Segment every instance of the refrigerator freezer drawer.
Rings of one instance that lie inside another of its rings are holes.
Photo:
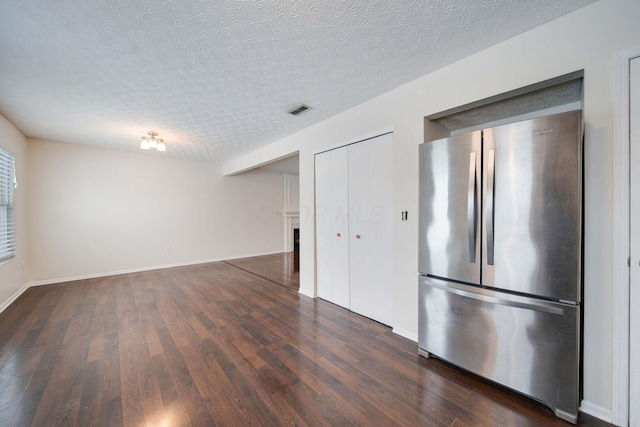
[[[467,370],[529,396],[549,406],[557,416],[573,423],[577,422],[579,383],[579,341],[578,336],[579,306],[542,301],[494,292],[461,285],[449,286],[443,282],[421,276],[419,280],[419,349]]]

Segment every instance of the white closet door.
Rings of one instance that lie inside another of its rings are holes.
[[[630,343],[629,408],[629,426],[634,427],[640,426],[640,379],[640,366],[637,362],[640,358],[640,225],[640,170],[638,166],[640,162],[640,58],[633,58],[630,63],[630,209],[630,328]]]
[[[393,175],[392,170],[392,135],[388,134],[360,143],[348,146],[349,160],[349,210],[350,304],[351,310],[388,325],[393,324],[393,294],[392,290],[393,254],[393,245],[392,228],[393,223],[392,198]]]
[[[317,288],[319,297],[349,309],[349,279],[348,214],[348,182],[347,149],[338,149],[316,155],[315,159],[316,175],[316,239],[317,261]]]

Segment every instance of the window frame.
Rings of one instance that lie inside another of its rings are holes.
[[[6,262],[13,258],[16,254],[15,239],[15,196],[16,180],[15,155],[0,146],[0,263]]]

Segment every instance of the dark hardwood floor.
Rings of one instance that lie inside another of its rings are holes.
[[[124,275],[30,288],[0,316],[0,426],[49,426],[57,425],[98,426],[322,425],[523,426],[568,426],[543,406],[467,374],[437,360],[417,356],[417,344],[392,333],[389,328],[324,301],[307,298],[235,266],[236,260],[233,264],[222,262]],[[581,425],[605,425],[590,417],[581,416]]]
[[[299,262],[298,255],[292,252],[262,256],[225,261],[229,264],[261,277],[272,282],[280,285],[297,292],[299,289]]]

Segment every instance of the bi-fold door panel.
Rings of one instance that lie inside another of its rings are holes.
[[[346,150],[334,150],[315,155],[316,201],[316,211],[315,216],[316,224],[317,270],[317,289],[319,297],[346,308],[350,307],[349,296],[349,249],[348,238],[349,232],[348,209],[348,177],[347,154]]]
[[[392,199],[393,174],[392,169],[392,136],[388,134],[360,143],[348,146],[349,170],[349,220],[350,288],[350,309],[387,325],[392,324],[393,316],[392,270],[393,266],[393,247],[392,230],[393,222]]]
[[[630,257],[631,262],[630,269],[630,325],[634,325],[629,332],[630,353],[629,357],[631,361],[640,360],[640,326],[640,311],[637,307],[640,303],[640,175],[640,168],[636,165],[640,165],[640,57],[630,60],[630,74],[629,79],[630,101],[630,164],[634,166],[630,168]],[[634,362],[629,365],[629,402],[640,402],[640,364]],[[632,404],[629,409],[629,425],[634,426],[640,425],[640,405]]]

